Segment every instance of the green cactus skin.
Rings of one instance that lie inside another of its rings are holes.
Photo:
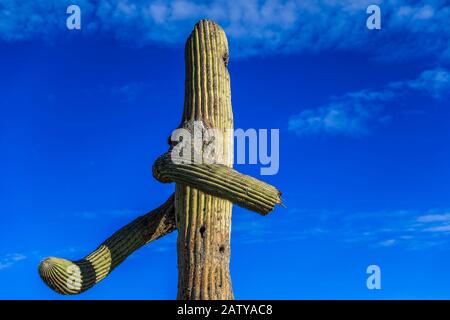
[[[50,288],[59,293],[65,295],[78,294],[87,290],[106,277],[116,267],[126,259],[132,253],[144,245],[150,242],[158,239],[176,230],[174,204],[174,196],[172,195],[165,203],[156,209],[136,219],[119,230],[106,240],[94,251],[83,259],[76,261],[72,261],[61,258],[49,257],[41,262],[38,269],[42,279]]]
[[[159,181],[164,183],[175,182],[188,185],[208,194],[226,199],[242,207],[259,213],[265,215],[272,211],[276,204],[281,204],[280,191],[274,187],[261,181],[247,175],[242,174],[231,168],[218,164],[182,164],[184,163],[176,164],[172,161],[174,156],[170,152],[165,154],[156,160],[153,167],[153,176]]]

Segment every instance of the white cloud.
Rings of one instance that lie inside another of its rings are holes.
[[[423,231],[432,232],[450,232],[450,224],[446,225],[440,226],[437,226],[428,228]]]
[[[417,220],[419,222],[426,222],[424,223],[433,222],[439,222],[450,221],[450,213],[445,213],[443,214],[430,214],[419,216]]]
[[[449,31],[450,8],[445,0],[417,1],[413,4],[405,0],[382,1],[378,0],[268,0],[264,1],[252,0],[218,0],[206,1],[180,0],[142,0],[137,2],[129,0],[79,0],[74,2],[82,8],[82,28],[89,33],[106,33],[121,40],[125,40],[140,45],[156,42],[183,44],[193,25],[198,19],[207,18],[215,20],[223,26],[230,38],[234,56],[271,53],[331,50],[339,49],[369,52],[379,57],[392,57],[400,59],[423,55],[439,60],[450,60]],[[0,40],[15,41],[33,38],[46,38],[65,31],[65,8],[74,1],[62,0],[43,0],[27,1],[3,0],[0,4]],[[366,30],[365,23],[367,6],[374,3],[381,5],[382,19],[382,31],[375,33]]]
[[[384,122],[389,118],[389,114],[386,112],[385,103],[405,95],[418,92],[434,98],[440,98],[450,92],[450,72],[442,68],[437,68],[422,72],[416,79],[389,83],[380,90],[365,89],[358,91],[348,93],[341,96],[332,98],[330,103],[324,106],[314,109],[307,109],[293,116],[289,120],[289,129],[299,135],[316,134],[333,134],[360,135],[369,132],[370,125]]]
[[[11,267],[15,264],[27,258],[25,255],[18,253],[10,253],[12,254],[7,254],[1,259],[0,260],[0,271]]]
[[[450,71],[440,68],[437,69],[424,71],[419,78],[411,81],[407,82],[407,84],[410,88],[423,91],[428,94],[429,94],[435,98],[440,98],[444,93],[448,93],[450,90]]]
[[[388,247],[393,246],[398,242],[394,239],[390,239],[382,241],[378,244],[383,247]]]
[[[298,212],[289,218],[290,225],[303,225],[302,232],[308,236],[304,239],[320,238],[322,240],[338,241],[354,246],[364,246],[378,248],[388,248],[392,247],[409,250],[423,250],[431,247],[446,248],[450,242],[448,235],[450,228],[449,220],[447,220],[447,213],[431,210],[424,214],[414,210],[385,210],[369,212],[335,212],[331,211],[313,212]],[[322,233],[311,232],[317,228],[330,231]]]
[[[433,212],[427,214],[418,216],[416,222],[421,223],[422,231],[429,233],[433,233],[434,235],[445,234],[450,231],[450,212],[446,212],[440,213]]]
[[[357,100],[333,102],[326,106],[315,109],[307,109],[296,115],[291,117],[289,121],[289,130],[296,132],[298,135],[326,133],[335,134],[343,133],[349,135],[359,135],[367,132],[367,125],[375,116],[377,109],[374,105],[362,104]]]

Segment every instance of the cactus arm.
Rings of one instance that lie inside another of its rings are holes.
[[[177,160],[176,164],[172,161],[173,155],[169,152],[156,159],[153,168],[153,176],[159,181],[164,183],[173,182],[181,183],[197,189],[209,194],[226,199],[239,206],[259,213],[265,215],[272,211],[276,204],[281,204],[280,191],[268,184],[252,177],[242,174],[231,168],[220,164],[187,164]]]
[[[62,258],[50,257],[42,261],[39,266],[39,273],[42,279],[50,288],[63,295],[78,294],[87,290],[103,279],[116,267],[126,259],[132,253],[144,245],[150,242],[158,239],[170,233],[176,229],[174,209],[174,196],[172,195],[165,203],[156,209],[144,215],[139,217],[116,232],[95,250],[84,258],[76,261],[72,261]]]

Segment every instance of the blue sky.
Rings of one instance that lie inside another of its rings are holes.
[[[237,207],[233,209],[231,273],[236,299],[349,299],[450,298],[449,254],[450,218],[450,103],[450,6],[441,1],[233,1],[233,5],[223,1],[198,2],[186,1],[70,1],[82,8],[82,30],[67,31],[65,25],[67,1],[0,1],[0,278],[2,299],[173,299],[176,295],[177,277],[175,233],[139,250],[99,284],[80,296],[62,297],[49,290],[38,277],[37,264],[48,255],[76,259],[83,257],[121,226],[162,203],[173,190],[173,185],[162,185],[151,177],[151,164],[167,147],[167,137],[180,120],[184,94],[183,43],[198,18],[211,18],[223,25],[229,39],[232,98],[236,128],[280,128],[280,172],[274,176],[259,176],[259,165],[236,165],[239,171],[259,177],[282,190],[286,208],[278,207],[266,218]],[[365,25],[367,5],[380,4],[382,16],[382,30],[368,30]],[[366,268],[373,263],[381,266],[382,290],[366,289]]]

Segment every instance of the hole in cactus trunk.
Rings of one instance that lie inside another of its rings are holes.
[[[199,229],[202,238],[204,238],[204,234],[206,230],[206,228],[203,224],[200,228],[200,231]]]

